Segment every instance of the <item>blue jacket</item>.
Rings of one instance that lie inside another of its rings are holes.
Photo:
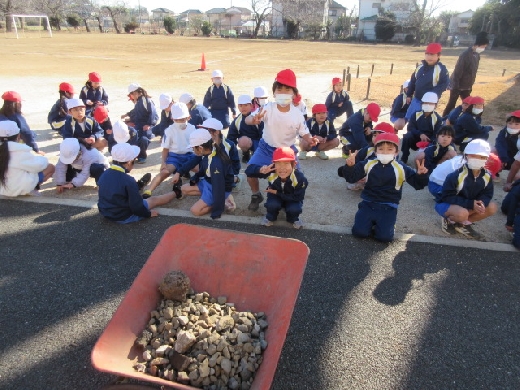
[[[341,93],[337,93],[332,90],[327,97],[325,103],[326,106],[329,111],[332,110],[336,112],[338,116],[347,111],[347,102],[351,99],[346,91],[342,91]],[[337,106],[341,103],[343,103],[341,107]]]
[[[498,134],[495,142],[495,146],[498,155],[502,163],[510,165],[515,161],[514,156],[520,151],[519,136],[518,134],[514,135],[508,133],[505,126]]]
[[[104,136],[104,131],[101,127],[95,120],[90,117],[85,117],[85,131],[83,131],[79,123],[71,116],[66,119],[64,126],[62,127],[61,134],[63,138],[77,138],[81,143],[86,138],[94,136],[96,140]]]
[[[423,134],[427,136],[433,141],[438,131],[442,125],[442,118],[439,114],[434,111],[429,116],[425,116],[423,111],[418,111],[410,117],[408,125],[408,132],[413,134],[416,138]]]
[[[460,144],[465,138],[469,138],[473,139],[478,138],[487,140],[489,136],[489,132],[493,128],[490,126],[484,126],[479,123],[480,116],[475,116],[472,114],[465,112],[458,118],[454,126],[455,130],[455,143]]]
[[[424,165],[428,170],[430,174],[433,170],[448,151],[455,151],[453,144],[448,145],[447,147],[443,147],[436,143],[426,147],[424,151],[425,157]]]
[[[307,126],[312,136],[319,136],[328,140],[337,138],[337,133],[334,127],[333,122],[326,120],[320,127],[314,118],[310,118],[307,122]]]
[[[481,200],[487,208],[494,194],[493,182],[490,173],[483,168],[477,177],[474,176],[472,170],[468,168],[466,163],[461,168],[447,175],[443,185],[440,202],[458,205],[469,210],[473,210],[474,200]]]
[[[221,147],[225,150],[229,157],[231,161],[231,164],[233,169],[234,175],[238,175],[240,173],[241,165],[238,150],[234,142],[224,139],[223,141],[222,139]]]
[[[159,118],[154,104],[152,100],[144,96],[140,96],[134,107],[128,114],[130,118],[130,121],[134,123],[134,127],[138,132],[142,132],[145,125],[152,126],[156,124]],[[151,133],[149,130],[148,132],[150,135]]]
[[[16,113],[8,117],[0,113],[0,121],[8,120],[16,122],[16,123],[20,130],[20,136],[22,141],[28,146],[32,148],[35,152],[39,152],[39,148],[35,140],[36,134],[29,127],[25,118],[19,113]]]
[[[70,117],[65,101],[65,99],[58,99],[51,109],[48,115],[47,122],[51,127],[54,130],[60,131],[61,128],[64,124],[67,117]]]
[[[368,145],[365,147],[361,148],[358,152],[355,157],[355,161],[356,163],[367,159],[374,159],[376,156],[375,151],[376,153],[375,147],[372,145]]]
[[[409,106],[410,105],[406,103],[405,94],[403,93],[404,94],[399,94],[394,100],[392,106],[392,108],[390,114],[391,117],[400,118],[404,118]]]
[[[113,165],[102,174],[98,182],[99,191],[98,208],[100,213],[108,219],[115,221],[123,221],[134,215],[140,216],[146,218],[151,217],[151,212],[144,206],[142,197],[140,193],[136,182],[134,178],[127,174],[123,168],[117,165]]]
[[[215,219],[220,218],[225,208],[226,193],[231,192],[234,181],[234,175],[231,163],[223,161],[214,151],[210,155],[202,156],[199,166],[199,171],[191,178],[197,183],[202,177],[211,184],[214,204],[213,202],[210,218]]]
[[[102,86],[101,86],[96,89],[89,87],[85,85],[81,90],[79,97],[83,102],[85,104],[87,113],[91,113],[99,102],[106,106],[108,103],[108,96],[106,92]],[[93,101],[93,104],[87,104],[87,100]]]
[[[228,134],[226,139],[231,141],[237,143],[238,138],[245,136],[253,140],[259,140],[262,138],[264,125],[263,121],[258,125],[249,125],[245,123],[245,118],[250,115],[244,116],[240,113],[231,123],[229,127]]]
[[[208,109],[202,105],[198,104],[194,106],[189,110],[190,115],[191,119],[187,122],[195,126],[202,125],[203,121],[207,119],[212,118],[212,116]]]
[[[354,183],[367,176],[366,184],[361,194],[361,198],[367,201],[380,203],[399,204],[402,197],[402,186],[405,181],[417,190],[424,188],[428,183],[428,174],[417,174],[415,170],[398,160],[393,160],[391,163],[383,165],[378,159],[360,161],[351,167],[345,165],[338,170],[348,183]]]
[[[414,97],[420,100],[426,92],[435,92],[440,99],[442,94],[447,88],[449,84],[449,73],[446,67],[439,61],[434,65],[430,66],[423,60],[411,77],[407,93],[407,97]]]
[[[511,190],[507,194],[503,201],[501,209],[507,215],[506,226],[514,226],[514,221],[516,216],[520,215],[520,180],[518,180],[513,183]]]
[[[170,113],[165,111],[166,110],[162,110],[161,113],[160,118],[160,122],[149,129],[150,132],[156,136],[164,137],[164,132],[168,127],[174,123],[173,119],[171,119]]]
[[[212,84],[208,89],[204,97],[203,104],[207,109],[214,110],[224,110],[231,109],[232,113],[236,115],[236,110],[234,97],[233,93],[229,87],[225,84],[218,86]]]
[[[268,176],[268,187],[277,191],[277,194],[267,193],[267,199],[274,198],[278,198],[285,202],[303,202],[306,190],[308,186],[308,182],[303,173],[297,169],[294,169],[290,176],[287,178],[285,183],[283,183],[280,177],[274,172]]]
[[[450,125],[454,126],[457,120],[460,116],[462,113],[462,105],[458,105],[460,106],[455,107],[449,114],[447,118],[450,122]]]
[[[364,115],[365,109],[363,109],[350,116],[340,129],[339,133],[341,142],[345,145],[351,144],[353,150],[359,150],[364,147],[368,145],[371,139],[371,135],[367,136],[364,131],[365,127],[373,128],[372,122],[364,123]]]

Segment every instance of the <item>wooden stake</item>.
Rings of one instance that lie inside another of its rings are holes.
[[[366,98],[364,99],[368,100],[369,98],[370,89],[371,83],[371,78],[368,78],[368,82],[367,89]]]

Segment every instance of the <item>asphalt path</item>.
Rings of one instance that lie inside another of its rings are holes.
[[[251,224],[169,216],[163,216],[127,226],[118,226],[102,219],[94,209],[0,199],[0,389],[101,389],[114,381],[114,376],[96,371],[90,364],[90,352],[126,291],[168,227],[181,222],[302,240],[310,247],[310,255],[291,323],[273,382],[272,389],[461,389],[519,389],[520,383],[520,257],[518,252],[506,252],[406,241],[384,244],[369,240],[358,240],[349,235],[305,229],[299,231],[282,226],[268,228]],[[178,237],[179,245],[204,245],[201,237]]]

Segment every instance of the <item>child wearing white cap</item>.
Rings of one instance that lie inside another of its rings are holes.
[[[65,138],[60,145],[60,153],[53,179],[56,185],[56,192],[61,193],[65,190],[83,186],[90,177],[94,177],[97,186],[98,180],[108,166],[103,155],[97,149],[87,149],[84,145],[80,144],[76,138]]]
[[[208,109],[201,104],[197,104],[195,98],[189,93],[184,93],[179,97],[179,102],[186,104],[189,110],[190,116],[188,123],[192,124],[193,126],[197,126],[202,124],[206,119],[212,118],[212,116]]]
[[[228,128],[230,124],[229,115],[229,110],[231,110],[233,115],[233,120],[236,116],[236,110],[234,96],[229,86],[223,83],[224,76],[221,70],[214,70],[212,73],[212,84],[208,89],[204,97],[203,104],[209,110],[212,115],[212,117],[218,119],[222,124],[224,129]]]
[[[250,95],[241,95],[238,99],[238,107],[240,114],[232,122],[229,128],[226,140],[233,142],[242,150],[242,162],[247,163],[251,156],[251,152],[255,151],[262,136],[264,123],[263,122],[258,125],[249,125],[245,122],[245,118],[251,114],[252,106]]]
[[[254,112],[265,105],[267,103],[268,103],[269,98],[268,100],[269,93],[266,87],[263,86],[259,86],[254,88],[254,89],[251,112]]]
[[[167,94],[161,94],[159,97],[159,106],[161,110],[160,121],[159,123],[153,126],[149,129],[153,135],[158,136],[162,138],[164,134],[166,128],[173,124],[173,121],[171,117],[171,106],[175,103],[171,95]]]
[[[112,150],[112,164],[101,177],[98,184],[99,188],[98,193],[99,197],[98,204],[98,209],[101,215],[110,220],[122,224],[132,223],[146,218],[158,216],[158,212],[153,208],[166,204],[175,198],[175,193],[171,192],[163,195],[151,197],[147,199],[143,199],[139,191],[138,183],[128,174],[133,168],[135,160],[140,152],[139,147],[126,143],[121,143],[114,146]]]
[[[154,102],[148,94],[146,90],[141,87],[138,83],[131,83],[128,87],[128,97],[134,104],[134,108],[130,111],[120,117],[130,126],[135,128],[138,132],[138,137],[143,140],[143,146],[138,157],[137,162],[139,164],[145,164],[147,157],[147,149],[150,141],[153,137],[153,133],[149,129],[156,124],[159,119]],[[148,144],[144,148],[145,140],[148,140]]]
[[[219,219],[226,208],[226,199],[230,199],[234,178],[233,169],[228,155],[220,144],[214,142],[210,133],[205,128],[200,128],[191,133],[188,147],[198,156],[202,157],[198,171],[193,177],[189,184],[184,185],[181,187],[183,195],[200,196],[200,199],[191,207],[190,211],[196,216],[201,216],[211,212],[211,219]],[[230,211],[236,207],[231,201],[228,207]]]
[[[392,107],[390,114],[390,120],[393,124],[396,131],[402,130],[407,122],[405,116],[409,106],[409,103],[407,103],[407,96],[408,86],[410,81],[406,80],[402,85],[402,92],[395,98],[393,102]]]
[[[20,130],[15,121],[0,121],[0,195],[4,196],[13,197],[30,194],[42,183],[49,179],[54,172],[55,166],[48,163],[47,157],[42,156],[38,156],[32,153],[32,149],[28,146],[19,142],[20,138]]]
[[[183,103],[176,103],[171,106],[171,116],[174,122],[165,130],[163,140],[161,145],[162,149],[162,161],[159,174],[153,178],[149,188],[144,191],[143,198],[149,197],[156,187],[172,174],[176,172],[181,165],[186,163],[193,155],[188,146],[191,133],[197,129],[194,126],[188,123],[189,115],[187,106]],[[180,185],[182,185],[182,180],[174,185],[173,189],[176,193],[179,200],[182,196],[180,189]]]
[[[447,175],[442,187],[442,191],[434,209],[442,218],[442,231],[448,234],[460,233],[468,238],[482,240],[485,238],[473,229],[472,223],[482,220],[496,213],[497,205],[492,200],[494,192],[493,181],[491,175],[484,167],[490,154],[490,146],[485,140],[477,139],[470,142],[467,146],[464,153],[464,164],[457,170]]]
[[[86,116],[85,105],[82,100],[73,98],[66,101],[70,116],[66,118],[64,126],[62,127],[61,134],[64,139],[69,138],[76,138],[84,146],[88,149],[95,148],[101,151],[109,144],[104,137],[104,131],[94,119]]]

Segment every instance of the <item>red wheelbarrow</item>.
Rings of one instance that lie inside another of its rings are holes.
[[[151,311],[155,309],[161,298],[158,287],[165,274],[172,270],[181,270],[190,278],[192,288],[197,292],[207,292],[214,297],[226,296],[229,302],[233,302],[238,311],[266,312],[269,325],[266,335],[268,346],[264,353],[264,358],[253,382],[252,389],[263,390],[270,388],[293,312],[309,253],[308,247],[302,241],[182,224],[178,224],[168,229],[138,275],[94,347],[91,356],[93,366],[101,371],[179,389],[192,389],[196,388],[135,371],[133,365],[138,354],[133,342],[149,321]]]

